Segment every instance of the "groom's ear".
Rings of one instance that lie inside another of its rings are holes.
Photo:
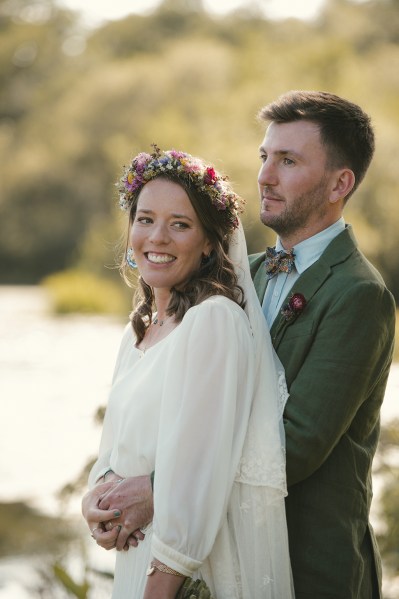
[[[344,201],[346,196],[351,192],[355,184],[355,176],[352,170],[347,168],[336,171],[333,182],[333,186],[330,193],[329,201],[332,205],[341,200]]]

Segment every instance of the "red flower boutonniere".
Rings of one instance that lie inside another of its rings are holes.
[[[299,316],[305,308],[307,304],[307,301],[303,294],[299,293],[294,293],[290,298],[287,304],[284,305],[281,312],[284,317],[286,321],[290,321],[295,317]]]

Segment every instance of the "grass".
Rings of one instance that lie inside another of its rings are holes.
[[[123,282],[119,284],[109,279],[102,278],[85,271],[72,269],[57,273],[49,276],[42,281],[42,285],[47,289],[51,296],[54,310],[57,314],[81,313],[94,314],[127,314],[131,307],[129,296],[123,288]]]

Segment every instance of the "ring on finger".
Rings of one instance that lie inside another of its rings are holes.
[[[92,529],[91,532],[91,537],[94,538],[94,533],[96,530],[100,530],[102,528],[98,527],[96,527]]]

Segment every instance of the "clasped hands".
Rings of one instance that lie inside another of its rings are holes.
[[[82,498],[82,512],[91,531],[92,536],[101,547],[108,550],[115,548],[119,550],[127,550],[131,547],[137,547],[138,543],[145,538],[145,534],[141,530],[151,522],[153,517],[153,502],[151,481],[149,476],[129,477],[121,480],[119,476],[114,475],[108,477],[106,482],[98,484]]]

